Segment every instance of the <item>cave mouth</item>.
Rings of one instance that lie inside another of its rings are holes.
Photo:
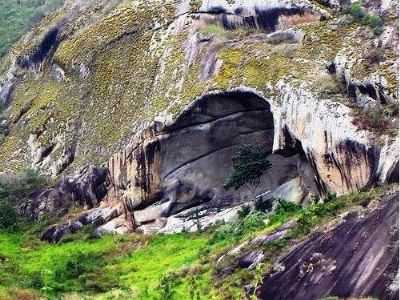
[[[245,187],[238,190],[225,190],[224,185],[232,170],[232,158],[239,146],[246,144],[255,144],[263,146],[268,153],[272,153],[274,137],[274,120],[270,105],[267,101],[253,92],[243,91],[231,91],[205,95],[197,100],[178,116],[175,122],[164,129],[159,140],[161,161],[160,166],[160,183],[162,187],[161,203],[171,202],[175,203],[169,206],[168,214],[173,214],[188,208],[202,204],[202,199],[207,199],[207,205],[217,207],[224,207],[237,204],[249,200],[252,195]],[[268,158],[272,164],[272,168],[263,176],[257,193],[263,193],[273,189],[297,176],[298,153],[291,153],[290,155],[270,154]]]

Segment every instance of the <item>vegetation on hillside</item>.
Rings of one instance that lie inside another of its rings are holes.
[[[377,15],[366,12],[368,11],[362,6],[362,2],[357,1],[352,4],[352,5],[349,11],[349,12],[357,22],[370,27],[377,36],[383,32],[383,27],[384,23],[382,19],[382,18]]]
[[[16,230],[20,221],[16,212],[16,208],[35,190],[48,184],[47,179],[44,177],[39,175],[35,170],[27,169],[15,175],[7,174],[0,175],[0,230]]]
[[[38,21],[44,16],[63,4],[63,0],[0,0],[0,57],[2,57],[15,42],[25,33],[30,29],[32,25]]]
[[[26,225],[13,232],[0,231],[0,299],[36,299],[40,296],[45,296],[51,299],[58,298],[62,295],[75,299],[134,299],[186,299],[240,299],[244,295],[243,285],[259,283],[260,275],[268,271],[279,256],[285,253],[294,244],[316,229],[320,224],[324,224],[355,205],[365,205],[370,201],[379,197],[381,190],[373,190],[340,197],[332,195],[326,199],[325,203],[314,203],[305,209],[281,200],[274,212],[268,214],[258,211],[242,212],[234,223],[220,224],[199,233],[184,233],[169,235],[156,235],[151,237],[139,235],[93,237],[89,230],[65,239],[55,246],[39,241],[38,236],[45,224]],[[261,234],[271,233],[290,220],[297,220],[297,225],[283,239],[261,246],[266,258],[256,270],[234,268],[231,273],[221,272],[227,262],[229,266],[235,266],[234,259],[217,263],[220,257],[234,247]]]
[[[259,145],[242,145],[235,154],[232,159],[233,165],[233,171],[227,180],[226,184],[223,186],[227,189],[232,188],[232,187],[236,190],[243,186],[246,186],[255,198],[255,193],[261,181],[261,177],[266,171],[272,167],[272,166],[267,157],[269,153],[263,146]]]

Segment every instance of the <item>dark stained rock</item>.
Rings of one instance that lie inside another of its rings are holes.
[[[327,296],[336,296],[341,298],[356,297],[375,297],[379,299],[398,299],[398,291],[389,288],[394,281],[398,267],[398,225],[398,193],[387,197],[378,207],[364,216],[360,214],[349,214],[342,223],[332,230],[324,233],[316,233],[303,243],[295,248],[279,262],[283,267],[281,271],[267,275],[262,285],[257,292],[259,298],[271,300],[279,299],[308,300],[320,299]]]
[[[123,199],[132,216],[133,222],[138,226],[156,221],[161,218],[169,218],[185,210],[205,205],[209,208],[229,208],[247,201],[253,196],[243,187],[237,191],[224,189],[225,181],[232,171],[232,157],[241,144],[257,144],[265,148],[266,152],[271,153],[268,157],[272,165],[270,172],[262,177],[258,192],[273,191],[287,182],[312,170],[297,151],[284,155],[272,153],[274,137],[274,119],[269,103],[254,93],[246,91],[232,91],[207,94],[188,106],[174,121],[149,127],[126,148],[112,157],[109,162],[111,189],[107,197],[113,199]],[[294,188],[287,188],[293,193],[285,193],[306,195],[310,192],[317,192],[312,180],[300,179],[295,181]]]
[[[69,208],[75,205],[91,208],[95,207],[103,199],[106,194],[107,190],[106,186],[107,170],[90,166],[82,169],[80,172],[73,176],[64,178],[54,187],[34,192],[24,204],[18,208],[21,214],[32,219],[38,219],[44,216],[61,216],[68,212]]]
[[[257,250],[244,254],[239,260],[239,267],[242,268],[247,268],[251,269],[261,262],[264,258],[264,255],[262,250]]]
[[[98,227],[117,217],[122,213],[120,209],[111,207],[99,207],[83,213],[77,218],[61,224],[56,224],[49,227],[41,236],[41,240],[50,242],[51,243],[57,243],[66,235],[75,233],[82,229],[84,226],[91,225]]]

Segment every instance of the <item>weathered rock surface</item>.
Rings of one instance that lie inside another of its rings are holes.
[[[336,296],[341,298],[356,297],[375,297],[379,299],[398,299],[398,289],[391,288],[393,282],[397,281],[396,277],[398,269],[399,234],[398,213],[398,193],[386,197],[377,208],[363,214],[351,213],[335,228],[326,232],[315,233],[309,239],[297,246],[279,262],[284,267],[280,271],[267,275],[258,293],[260,299],[291,299],[298,300],[305,299],[309,300],[320,299],[327,296]]]
[[[391,130],[398,117],[395,112],[385,113],[398,102],[396,75],[397,30],[391,17],[397,5],[367,1],[366,9],[379,14],[386,21],[383,33],[376,37],[367,26],[351,22],[338,11],[351,4],[346,1],[326,1],[319,4],[304,0],[276,1],[164,1],[158,0],[127,2],[99,0],[95,2],[69,1],[58,13],[48,17],[16,45],[1,67],[0,97],[8,106],[5,116],[9,125],[8,134],[0,145],[0,171],[11,171],[30,165],[55,178],[70,174],[86,165],[106,165],[109,169],[82,184],[85,180],[66,176],[55,188],[37,192],[20,210],[34,219],[48,213],[65,214],[74,202],[92,209],[104,198],[109,205],[120,204],[126,217],[126,223],[120,218],[102,229],[116,231],[134,228],[142,232],[173,232],[196,229],[198,221],[203,227],[220,219],[229,219],[240,205],[251,198],[245,188],[236,192],[223,190],[223,184],[232,167],[231,157],[237,146],[246,143],[262,144],[269,152],[273,168],[263,178],[258,193],[270,192],[270,196],[304,204],[312,195],[343,194],[378,184],[398,181],[398,139]],[[381,110],[385,126],[359,125],[357,114],[370,112],[372,108]],[[383,61],[371,62],[371,49],[379,48]]]
[[[47,241],[51,243],[56,243],[60,241],[66,235],[75,233],[81,230],[84,226],[93,225],[94,227],[98,227],[95,232],[99,235],[107,233],[123,233],[128,231],[123,229],[118,223],[116,218],[122,214],[121,208],[117,207],[99,207],[83,213],[77,218],[61,224],[57,224],[50,226],[47,230],[43,232],[41,236],[41,240]]]
[[[35,220],[47,216],[62,216],[68,212],[68,210],[74,206],[80,206],[88,208],[95,208],[105,196],[107,192],[106,184],[107,170],[91,166],[87,166],[74,176],[64,178],[54,187],[36,191],[18,208],[22,215]]]
[[[166,226],[174,233],[178,228],[191,230],[194,226],[189,222],[181,224],[179,215],[181,211],[205,204],[207,212],[204,216],[217,209],[232,207],[250,199],[249,191],[242,189],[238,191],[226,191],[223,186],[232,169],[232,156],[237,146],[244,144],[262,144],[268,151],[272,151],[274,130],[273,119],[268,102],[252,93],[239,91],[235,92],[211,94],[201,98],[188,108],[173,122],[157,128],[157,123],[149,130],[145,131],[138,143],[115,155],[109,162],[110,178],[112,189],[109,193],[109,198],[125,199],[126,205],[132,212],[133,221],[139,228],[143,224],[174,216],[174,219],[168,219]],[[316,193],[317,190],[312,180],[307,180],[306,173],[311,173],[312,169],[302,157],[302,153],[294,149],[283,154],[276,153],[269,156],[273,168],[263,177],[259,192],[280,188],[276,195],[299,203],[310,193]],[[286,184],[291,178],[298,178]],[[202,223],[210,223],[204,219]]]

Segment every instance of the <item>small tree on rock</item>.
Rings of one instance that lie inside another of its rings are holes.
[[[266,171],[273,166],[267,158],[269,152],[265,150],[263,146],[257,145],[242,145],[232,159],[233,165],[233,173],[229,177],[224,186],[226,190],[233,187],[236,191],[243,186],[246,186],[255,198],[256,190],[260,184],[261,177]]]

